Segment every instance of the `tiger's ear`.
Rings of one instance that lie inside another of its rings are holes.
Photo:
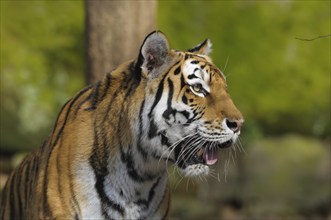
[[[195,47],[188,50],[187,51],[192,53],[206,55],[208,56],[211,52],[212,50],[212,44],[210,40],[210,39],[207,38],[207,39],[200,44],[196,46]]]
[[[165,35],[161,32],[159,31],[155,31],[151,33],[145,38],[140,50],[140,54],[138,60],[138,65],[140,65],[142,72],[143,75],[147,76],[151,75],[153,77],[157,76],[157,72],[158,74],[161,66],[167,62],[167,60],[169,53],[169,45]]]

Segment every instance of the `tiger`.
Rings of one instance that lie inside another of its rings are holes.
[[[228,92],[225,75],[212,61],[209,55],[211,51],[212,45],[209,39],[186,51],[170,49],[168,40],[163,32],[156,30],[145,37],[136,59],[125,62],[96,82],[80,91],[63,106],[55,123],[53,130],[48,138],[37,151],[27,156],[8,178],[2,194],[0,211],[1,219],[168,219],[171,200],[168,169],[169,164],[176,167],[184,176],[191,177],[208,175],[211,166],[217,163],[218,150],[230,147],[237,141],[244,121],[242,114],[234,104]]]

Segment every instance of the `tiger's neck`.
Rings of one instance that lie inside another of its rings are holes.
[[[107,75],[105,79],[96,86],[108,90],[103,93],[97,92],[99,97],[102,93],[103,98],[98,100],[98,104],[94,114],[94,135],[93,148],[89,161],[95,176],[95,186],[98,197],[109,199],[110,209],[114,209],[119,213],[118,217],[135,218],[140,218],[145,215],[148,216],[152,212],[158,209],[165,194],[168,179],[165,161],[155,158],[149,151],[148,143],[143,137],[142,118],[141,114],[144,107],[144,102],[142,96],[144,93],[144,86],[133,78],[126,75],[131,73],[124,72],[123,75]],[[128,209],[120,204],[130,204],[131,208]],[[138,210],[139,215],[134,215],[135,210]]]
[[[144,99],[144,91],[145,87],[144,82],[130,76],[134,70],[134,62],[130,62],[120,67],[112,73],[107,75],[100,83],[96,85],[96,90],[101,88],[105,91],[100,92],[96,91],[93,93],[98,95],[97,101],[92,101],[92,103],[98,103],[95,114],[94,126],[94,153],[90,159],[92,166],[99,167],[105,167],[113,157],[118,158],[128,171],[128,175],[133,181],[140,182],[154,180],[163,175],[165,171],[166,167],[165,161],[158,158],[153,151],[153,147],[149,141],[144,127],[144,120],[148,120],[144,116],[144,109],[146,106]]]

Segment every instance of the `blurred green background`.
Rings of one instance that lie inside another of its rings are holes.
[[[213,177],[205,179],[182,179],[175,171],[171,172],[174,199],[172,213],[173,219],[199,219],[203,218],[218,219],[331,219],[330,204],[330,65],[331,37],[321,38],[311,41],[299,40],[295,37],[308,39],[330,34],[331,1],[159,1],[157,12],[157,28],[167,34],[172,48],[184,50],[203,41],[207,36],[213,43],[213,60],[223,71],[227,77],[230,93],[234,101],[245,117],[245,125],[242,133],[241,144],[247,153],[240,152],[227,164],[226,152]],[[1,55],[0,60],[1,78],[0,169],[2,186],[7,172],[15,165],[23,153],[36,149],[49,134],[61,106],[76,92],[84,86],[84,5],[82,1],[1,1],[1,31],[0,36]]]

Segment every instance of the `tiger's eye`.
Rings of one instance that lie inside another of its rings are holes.
[[[202,92],[202,85],[200,84],[196,84],[192,86],[192,88],[195,92],[200,93]]]

